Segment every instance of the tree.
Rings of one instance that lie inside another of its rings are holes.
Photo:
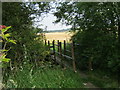
[[[70,4],[68,3],[70,2],[65,2],[60,4],[62,5],[59,7],[57,7],[57,12],[54,13],[54,14],[57,18],[56,22],[64,21],[66,24],[70,24],[74,26],[72,27],[76,26],[76,28],[80,28],[80,30],[89,30],[87,29],[103,30],[105,32],[109,32],[109,31],[117,37],[117,32],[120,30],[116,28],[119,27],[119,16],[120,18],[119,9],[120,9],[119,6],[120,4],[118,3],[101,3],[95,2],[97,3],[92,3],[74,2]],[[119,37],[119,34],[118,35]]]
[[[48,3],[42,2],[3,2],[2,5],[2,24],[7,26],[11,26],[10,30],[6,31],[9,32],[11,35],[11,39],[12,39],[16,40],[16,44],[8,44],[6,49],[9,48],[11,48],[8,53],[7,57],[11,59],[10,63],[6,64],[5,62],[5,65],[8,65],[6,70],[4,67],[3,77],[5,83],[8,77],[7,75],[9,75],[14,68],[14,71],[18,69],[18,68],[23,66],[23,64],[25,64],[29,65],[31,63],[35,63],[33,64],[37,65],[37,62],[44,59],[48,53],[44,46],[42,33],[41,35],[37,35],[38,32],[42,32],[42,29],[40,29],[33,27],[33,21],[37,20],[34,18],[39,17],[40,17],[42,13],[47,12],[49,11],[49,7]],[[13,72],[12,74],[14,74]]]
[[[108,3],[110,2],[97,2],[93,3],[83,2],[63,2],[65,3],[60,3],[60,4],[57,8],[56,12],[54,14],[57,18],[56,23],[59,22],[63,22],[68,25],[72,25],[73,27],[72,31],[73,30],[79,30],[77,34],[73,36],[73,39],[77,42],[75,43],[79,43],[81,46],[77,47],[80,49],[77,49],[81,56],[78,60],[82,57],[84,56],[88,58],[85,59],[89,60],[92,56],[93,60],[92,59],[94,66],[101,68],[104,68],[104,70],[109,68],[109,66],[111,67],[113,71],[117,71],[120,66],[119,57],[119,53],[117,49],[120,51],[119,47],[120,39],[120,23],[119,25],[120,17],[120,3],[114,2]],[[87,61],[82,59],[84,63],[85,61]],[[85,64],[81,64],[81,66],[83,65]]]
[[[3,8],[2,6],[3,11],[2,16],[3,25],[10,26],[12,26],[12,28],[7,32],[11,33],[11,38],[17,41],[16,45],[11,44],[7,45],[7,48],[11,47],[11,49],[8,53],[7,58],[8,56],[11,60],[11,65],[12,63],[17,66],[19,66],[25,62],[28,61],[36,62],[37,61],[42,60],[44,59],[46,54],[49,54],[47,53],[46,53],[43,41],[43,37],[42,34],[38,35],[37,34],[38,32],[42,32],[42,29],[40,29],[33,27],[33,21],[37,20],[34,18],[41,16],[42,13],[50,11],[49,10],[49,3],[41,2],[22,2],[3,2]]]

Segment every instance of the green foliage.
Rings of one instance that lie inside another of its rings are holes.
[[[76,53],[76,59],[79,60],[78,62],[80,67],[78,68],[88,68],[88,63],[91,58],[92,58],[93,70],[98,68],[102,70],[103,69],[104,71],[110,69],[110,71],[118,72],[117,71],[119,67],[119,63],[120,63],[118,60],[117,46],[117,42],[114,37],[108,34],[105,35],[104,32],[96,31],[92,32],[93,31],[84,31],[82,32],[80,32],[74,36],[75,38],[75,42],[80,44],[80,46],[76,46],[76,50],[77,54]],[[79,55],[79,57],[77,57],[78,53]],[[91,32],[93,33],[91,35]],[[115,68],[117,69],[114,69]]]
[[[5,85],[6,88],[80,88],[84,87],[83,82],[80,76],[78,75],[80,74],[77,74],[70,70],[63,70],[59,68],[61,67],[57,66],[53,66],[49,63],[43,63],[45,64],[38,67],[33,67],[35,66],[31,64],[27,64],[22,67],[24,68],[21,68],[14,74],[11,73],[8,80]]]
[[[93,83],[95,85],[99,87],[106,88],[118,88],[119,87],[118,78],[118,76],[117,78],[115,74],[114,76],[109,74],[109,72],[104,72],[100,70],[95,70],[95,71],[91,73],[87,72],[83,72],[89,76],[86,78],[84,78],[84,81]]]
[[[112,2],[111,3],[107,2],[102,3],[100,2],[91,3],[81,2],[76,2],[68,3],[70,2],[66,2],[62,3],[59,4],[62,4],[57,7],[57,11],[53,14],[57,17],[56,23],[59,22],[63,22],[67,24],[67,25],[71,25],[73,26],[72,30],[78,30],[78,32],[77,34],[73,36],[74,41],[79,44],[80,44],[80,46],[76,46],[76,56],[78,67],[83,69],[88,68],[88,64],[89,60],[91,60],[93,65],[93,70],[98,68],[105,71],[106,70],[110,70],[110,72],[119,72],[120,64],[120,60],[119,54],[120,49],[119,45],[120,41],[120,17],[120,3],[116,3]]]
[[[7,32],[5,36],[11,38],[7,41],[15,43],[14,42],[13,40],[14,40],[18,43],[14,44],[10,44],[12,43],[7,44],[6,49],[12,48],[8,51],[6,58],[10,58],[11,60],[10,62],[6,64],[4,69],[3,70],[3,82],[7,82],[9,75],[9,73],[11,73],[13,69],[23,65],[24,64],[28,64],[33,62],[36,67],[39,61],[44,61],[45,58],[49,51],[46,50],[46,47],[44,47],[44,43],[43,40],[44,38],[42,34],[38,35],[36,34],[42,32],[42,29],[34,27],[33,26],[33,21],[35,21],[35,17],[40,17],[41,13],[46,12],[48,11],[49,7],[47,3],[43,2],[8,2],[3,2],[2,5],[2,23],[7,26],[12,26],[12,28],[8,31]],[[35,7],[38,6],[37,8]],[[10,35],[11,37],[8,36]],[[4,29],[3,31],[5,31]],[[8,33],[10,34],[7,34]]]
[[[2,38],[1,41],[1,42],[6,44],[3,45],[3,49],[1,50],[0,51],[0,55],[1,53],[0,57],[0,61],[4,62],[8,62],[12,59],[6,58],[7,54],[7,52],[10,50],[6,50],[6,45],[10,42],[16,44],[15,40],[12,40],[8,37],[10,37],[10,34],[5,32],[9,31],[7,30],[11,28],[11,26],[7,27],[6,28],[6,25],[4,29],[1,29],[1,32],[0,37]],[[1,26],[2,26],[2,25],[1,24]]]
[[[3,53],[1,57],[0,55],[0,60],[3,62],[8,62],[12,59],[6,58],[6,55],[4,54]]]
[[[12,2],[8,2],[10,3],[3,3],[3,15],[2,20],[3,18],[3,24],[7,25],[11,25],[12,27],[12,29],[8,31],[10,34],[12,39],[16,40],[17,42],[18,43],[14,45],[10,44],[7,45],[7,48],[11,47],[11,49],[8,53],[7,57],[11,58],[13,62],[16,61],[19,63],[22,63],[23,59],[25,61],[31,61],[36,62],[40,60],[43,60],[48,53],[44,53],[46,52],[43,41],[44,38],[42,34],[38,35],[36,34],[42,32],[42,29],[36,28],[32,26],[33,24],[34,18],[41,15],[41,13],[45,12],[49,12],[48,11],[49,8],[48,3],[40,2],[29,3],[17,2],[18,3]],[[4,35],[7,37],[9,37],[9,34]],[[13,40],[9,40],[9,42],[14,42]],[[36,7],[37,5],[39,9],[34,8]],[[8,9],[9,7],[9,11]]]

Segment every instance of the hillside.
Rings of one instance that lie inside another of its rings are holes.
[[[70,29],[64,29],[60,30],[55,30],[43,31],[46,33],[57,32],[63,32],[70,31]]]

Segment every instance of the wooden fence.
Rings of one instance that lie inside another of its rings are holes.
[[[49,47],[49,49],[50,51],[52,47],[52,55],[54,55],[54,60],[56,60],[56,57],[59,57],[57,56],[58,54],[61,59],[61,63],[63,59],[66,60],[64,59],[68,59],[72,60],[72,64],[74,72],[76,72],[76,64],[75,51],[75,45],[79,46],[79,44],[77,44],[73,41],[70,43],[66,43],[65,39],[64,42],[59,42],[61,41],[57,40],[57,43],[54,39],[51,44],[49,40],[47,42],[45,39],[45,45]],[[91,58],[88,62],[89,70],[92,70],[92,65]],[[70,45],[71,50],[69,49],[68,51],[67,46],[68,45]],[[70,56],[67,55],[67,53],[71,53],[69,54]]]

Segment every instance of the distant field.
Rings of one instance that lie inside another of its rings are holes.
[[[56,40],[65,41],[63,40],[69,41],[71,37],[73,34],[69,32],[53,32],[49,33],[45,33],[46,39],[52,41],[52,40]]]

